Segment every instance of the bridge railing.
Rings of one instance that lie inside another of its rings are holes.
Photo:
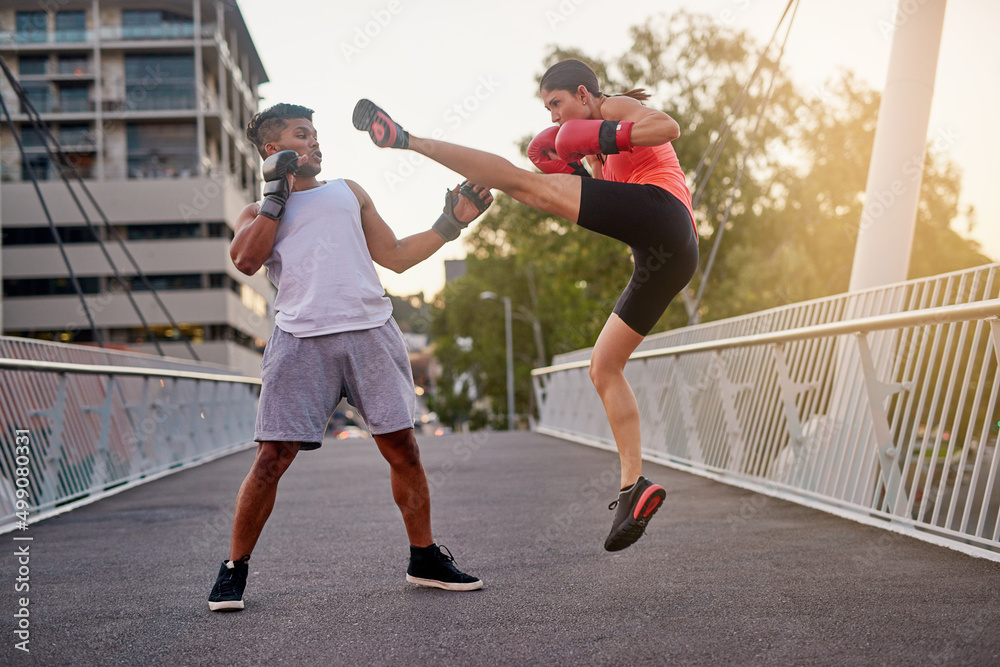
[[[997,453],[1000,325],[1000,263],[971,270],[799,304],[650,337],[632,356],[625,370],[640,407],[644,456],[679,468],[1000,561],[1000,484]],[[613,450],[614,441],[599,399],[588,377],[590,349],[556,357],[552,366],[532,371],[540,410],[538,431]]]
[[[224,372],[204,372],[207,367],[133,354],[7,338],[0,339],[0,533],[12,530],[25,522],[33,522],[165,475],[253,445],[252,437],[260,380]]]

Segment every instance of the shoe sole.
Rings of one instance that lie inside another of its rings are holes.
[[[661,486],[654,484],[647,488],[642,494],[633,514],[633,519],[639,520],[643,519],[647,520],[653,516],[659,508],[665,498],[665,489]]]
[[[369,100],[363,99],[358,101],[352,115],[352,121],[354,126],[357,130],[366,131],[370,130],[370,121],[374,115],[375,111],[378,107]]]
[[[653,484],[642,493],[630,518],[617,533],[615,539],[625,536],[632,529],[638,526],[642,528],[634,539],[621,544],[609,539],[605,541],[605,551],[620,551],[634,544],[644,533],[649,520],[662,505],[666,495],[664,487]]]
[[[407,574],[405,579],[410,583],[426,587],[431,587],[453,591],[469,591],[481,589],[483,586],[483,581],[478,581],[467,583],[454,583],[420,578]]]
[[[380,142],[384,141],[386,133],[392,135],[388,144],[392,144],[395,139],[392,128],[385,121],[380,119],[380,114],[387,117],[387,114],[376,105],[369,100],[363,99],[357,103],[352,115],[352,123],[356,129],[370,133],[374,131],[377,132],[381,131],[382,137],[372,137],[374,143],[381,147],[386,147]],[[376,124],[375,120],[381,120],[381,123]]]
[[[397,125],[386,112],[369,100],[361,98],[356,105],[352,115],[352,122],[355,128],[369,133],[374,143],[380,147],[390,147],[397,142]],[[373,132],[381,136],[372,136]]]
[[[210,601],[209,606],[211,611],[236,611],[244,609],[244,602],[240,599],[235,601],[220,601],[216,602]]]

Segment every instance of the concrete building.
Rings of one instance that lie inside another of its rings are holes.
[[[273,289],[262,272],[250,278],[239,273],[227,256],[238,211],[259,194],[259,157],[242,132],[258,106],[257,88],[268,79],[235,0],[7,0],[0,5],[0,54],[65,152],[55,158],[76,167],[115,231],[105,229],[100,216],[79,188],[74,188],[156,337],[167,355],[191,358],[181,336],[190,338],[200,359],[257,375],[260,354],[273,322]],[[38,134],[6,78],[0,76],[0,92],[13,121],[0,130],[0,221],[2,225],[3,331],[7,335],[91,344],[95,338],[30,177],[33,171],[104,344],[155,353],[148,336]],[[116,240],[118,235],[179,326],[173,328]],[[28,155],[24,160],[16,142],[19,137]]]

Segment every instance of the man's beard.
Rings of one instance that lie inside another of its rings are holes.
[[[317,176],[321,170],[321,165],[314,165],[308,162],[299,167],[295,175],[307,178],[311,178]]]

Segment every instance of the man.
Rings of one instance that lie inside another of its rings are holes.
[[[414,435],[415,392],[405,344],[391,314],[392,307],[377,276],[373,262],[400,273],[433,254],[493,203],[488,189],[464,184],[446,195],[445,211],[431,229],[399,240],[382,219],[367,192],[351,180],[318,181],[322,158],[310,108],[280,103],[256,115],[247,126],[247,136],[264,158],[264,200],[248,205],[239,216],[230,252],[236,268],[250,276],[264,266],[277,289],[275,327],[262,360],[262,386],[255,431],[257,455],[238,493],[229,559],[223,562],[209,600],[211,611],[242,609],[249,559],[274,503],[278,481],[300,450],[319,449],[329,417],[342,397],[346,397],[365,419],[377,446],[390,465],[393,497],[400,509],[411,547],[406,580],[424,586],[463,591],[481,588],[483,582],[456,569],[453,558],[434,543],[430,522],[429,488]]]

